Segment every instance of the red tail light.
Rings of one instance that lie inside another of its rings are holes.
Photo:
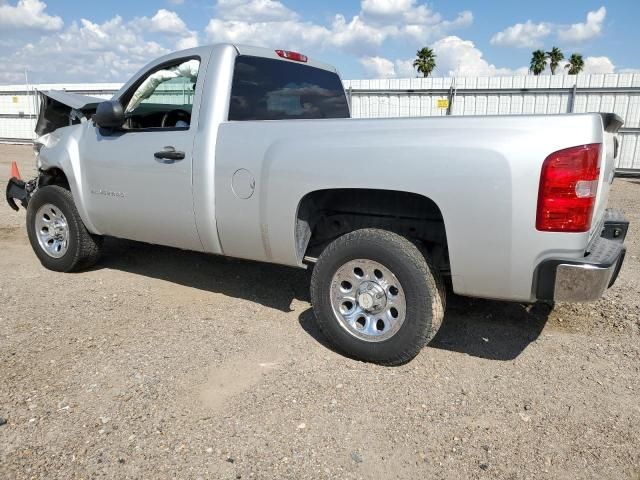
[[[305,63],[308,62],[308,57],[300,53],[296,52],[280,50],[275,50],[276,54],[281,57],[284,58],[291,60]]]
[[[543,164],[541,173],[538,200],[536,227],[540,231],[563,232],[585,232],[589,230],[598,186],[600,155],[601,144],[589,144],[558,151],[546,158]]]

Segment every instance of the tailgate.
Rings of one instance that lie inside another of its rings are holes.
[[[619,140],[616,135],[618,130],[622,125],[623,121],[618,115],[611,113],[601,113],[603,129],[603,136],[602,157],[600,167],[599,187],[593,214],[592,225],[589,237],[591,239],[600,234],[601,229],[608,200],[609,192],[614,177],[617,158],[619,151]]]

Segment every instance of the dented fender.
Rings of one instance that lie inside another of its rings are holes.
[[[58,169],[65,175],[74,200],[76,208],[87,229],[94,234],[102,234],[91,221],[87,211],[87,204],[85,184],[84,166],[81,160],[79,144],[84,135],[95,135],[95,128],[90,121],[85,120],[80,123],[60,128],[42,137],[43,142],[38,155],[38,168],[42,175],[53,169]]]

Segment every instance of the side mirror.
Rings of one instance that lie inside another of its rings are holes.
[[[108,100],[110,101],[105,101],[98,104],[96,112],[93,117],[93,119],[98,126],[104,128],[117,128],[122,126],[125,121],[125,117],[122,105],[118,101]]]

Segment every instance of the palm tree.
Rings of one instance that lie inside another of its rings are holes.
[[[530,71],[535,75],[539,75],[545,70],[546,66],[546,56],[544,51],[540,50],[535,50],[537,51],[532,52],[532,58],[530,64]]]
[[[562,60],[564,60],[564,56],[561,50],[557,47],[552,47],[551,51],[546,53],[546,55],[549,60],[550,68],[553,76],[555,74],[556,70]]]
[[[583,70],[584,66],[584,61],[582,55],[578,53],[573,53],[570,58],[568,63],[564,67],[568,69],[568,74],[573,75],[577,75]]]
[[[435,60],[436,56],[432,49],[428,47],[423,47],[422,49],[418,50],[416,54],[417,58],[413,63],[414,68],[417,68],[418,72],[423,74],[424,77],[428,77],[436,67],[436,62]]]

